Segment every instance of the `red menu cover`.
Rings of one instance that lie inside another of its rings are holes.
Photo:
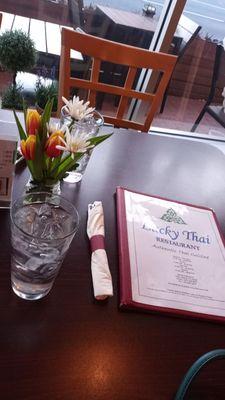
[[[160,312],[164,314],[225,322],[225,252],[223,238],[219,228],[215,214],[211,209],[192,205],[135,192],[118,186],[117,191],[117,213],[120,280],[120,307],[140,311]]]

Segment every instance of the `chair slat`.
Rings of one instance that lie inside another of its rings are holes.
[[[132,66],[138,68],[149,68],[149,58],[151,57],[151,65],[152,69],[165,71],[168,65],[174,65],[174,61],[178,57],[168,54],[151,52],[147,50],[140,48],[116,42],[111,41],[87,34],[82,34],[74,31],[74,32],[67,29],[62,29],[62,42],[72,49],[77,50],[84,54],[94,58],[99,58],[103,61],[109,61],[115,64]]]
[[[124,89],[123,87],[113,86],[115,85],[105,84],[100,82],[96,82],[96,83],[90,81],[77,78],[70,78],[70,83],[71,87],[76,87],[83,88],[89,90],[93,89],[94,90],[98,92],[108,93],[116,95],[123,95],[127,97],[134,98],[145,101],[149,101],[155,97],[155,95],[150,93],[135,92],[137,91],[130,89]]]
[[[61,107],[63,106],[62,97],[63,96],[68,99],[70,96],[70,86],[71,88],[70,81],[70,49],[64,45],[63,45],[61,49],[60,68],[59,75],[59,92],[60,94],[58,100],[58,109],[59,111],[58,116],[60,116]],[[63,88],[63,90],[61,89],[60,88]]]
[[[118,119],[118,118],[106,115],[104,115],[104,119],[106,123],[112,124],[116,126],[117,127],[133,129],[141,131],[143,130],[143,124],[132,121],[122,119]]]
[[[99,78],[99,74],[100,70],[101,60],[99,59],[94,58],[93,61],[91,73],[91,79],[90,81],[94,83],[97,83]],[[93,108],[95,106],[96,98],[96,90],[91,90],[90,88],[88,98],[90,102],[90,104]]]
[[[128,72],[124,87],[126,89],[131,89],[134,81],[137,70],[136,68],[130,67]],[[121,97],[116,117],[120,120],[123,116],[126,109],[129,97],[122,96],[124,97]]]

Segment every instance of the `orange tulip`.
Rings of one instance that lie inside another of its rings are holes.
[[[38,131],[40,125],[41,117],[37,110],[33,109],[29,109],[27,110],[26,119],[26,127],[28,135],[35,135]]]
[[[27,136],[29,137],[25,140],[21,140],[20,147],[21,151],[23,155],[26,160],[34,160],[35,156],[36,140],[36,136],[32,135],[31,136]]]
[[[57,145],[61,145],[62,143],[60,139],[61,136],[63,138],[64,136],[62,131],[58,130],[59,131],[55,131],[48,139],[46,143],[45,149],[47,156],[51,158],[60,156],[60,155],[62,152],[63,151],[56,148]]]

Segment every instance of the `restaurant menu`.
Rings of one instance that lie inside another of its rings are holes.
[[[15,160],[17,145],[17,137],[11,133],[8,135],[7,130],[3,130],[3,127],[5,127],[6,123],[2,124],[0,120],[0,208],[9,208],[11,200],[13,179],[14,173],[15,164]],[[8,125],[11,126],[12,124]]]
[[[209,209],[195,206],[137,193],[125,189],[117,188],[120,262],[121,292],[121,306],[139,308],[176,314],[183,314],[212,319],[223,319],[225,315],[225,253],[223,241],[213,211]]]

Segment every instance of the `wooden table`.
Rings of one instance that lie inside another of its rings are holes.
[[[143,15],[115,8],[99,5],[97,5],[95,15],[99,15],[104,24],[96,24],[91,28],[94,30],[102,29],[98,32],[98,36],[102,36],[103,32],[106,39],[112,40],[148,49],[154,33],[156,30],[158,23],[156,19]],[[175,54],[176,54],[183,40],[183,29],[179,24],[174,36],[172,46]],[[107,26],[107,30],[105,33],[104,31]]]
[[[50,294],[40,301],[32,302],[21,300],[10,289],[10,225],[9,212],[1,209],[0,308],[0,378],[1,398],[5,400],[45,400],[49,399],[60,400],[172,400],[184,373],[195,360],[205,352],[218,348],[225,348],[225,325],[137,312],[123,312],[118,309],[118,260],[115,191],[117,185],[151,194],[210,207],[216,212],[223,234],[225,233],[225,143],[184,139],[165,136],[119,132],[95,149],[82,182],[76,185],[63,184],[63,195],[75,204],[81,217],[81,226],[72,244],[61,271]],[[87,205],[95,200],[102,200],[105,212],[106,246],[113,279],[115,296],[107,302],[99,303],[93,299],[90,265],[89,243],[86,234]],[[224,399],[225,387],[224,373],[225,369],[225,359],[211,364],[198,378],[191,389],[190,399]],[[18,171],[16,175],[14,197],[19,195],[27,178],[27,171]]]

